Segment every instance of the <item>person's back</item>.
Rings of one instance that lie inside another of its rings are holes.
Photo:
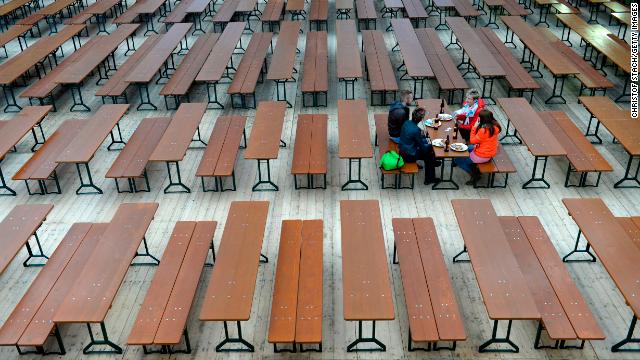
[[[477,128],[472,130],[470,136],[470,143],[475,144],[474,151],[476,155],[482,158],[491,158],[495,156],[497,152],[498,144],[498,139],[500,130],[497,126],[493,126],[493,135],[488,128],[482,127]]]
[[[408,106],[414,100],[411,92],[406,90],[401,93],[400,100],[390,104],[388,116],[388,132],[391,140],[397,143],[399,142],[400,133],[403,125],[409,118],[410,114],[410,110]]]
[[[422,144],[421,131],[415,122],[411,121],[406,121],[402,126],[400,133],[399,149],[400,153],[403,157],[407,156],[410,157],[409,162],[415,162],[415,158],[417,153],[419,149]]]

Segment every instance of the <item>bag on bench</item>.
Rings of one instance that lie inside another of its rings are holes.
[[[380,167],[387,171],[396,170],[401,168],[405,165],[403,158],[395,151],[391,150],[384,153],[380,160]]]

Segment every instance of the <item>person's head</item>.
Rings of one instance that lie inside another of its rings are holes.
[[[412,91],[408,90],[402,90],[400,93],[400,101],[404,104],[408,106],[409,105],[413,102],[413,95]]]
[[[412,112],[412,116],[411,120],[416,124],[422,121],[425,117],[426,111],[424,108],[420,107],[418,107]]]
[[[492,112],[488,110],[484,109],[479,112],[478,121],[478,125],[476,129],[476,133],[479,129],[483,128],[489,131],[490,136],[493,136],[496,130],[499,132],[501,131],[501,126],[494,117]]]
[[[480,98],[480,94],[478,90],[473,88],[472,88],[468,90],[465,97],[465,101],[469,104],[472,104]]]

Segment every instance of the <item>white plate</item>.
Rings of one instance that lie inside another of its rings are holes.
[[[441,121],[448,121],[453,119],[453,116],[449,114],[439,114],[438,117]]]
[[[452,151],[461,152],[467,151],[468,147],[466,144],[462,143],[454,143],[450,145],[450,148]],[[456,147],[459,146],[459,147],[457,150]]]
[[[432,146],[439,147],[444,147],[444,140],[439,138],[437,139],[433,139],[431,142]]]

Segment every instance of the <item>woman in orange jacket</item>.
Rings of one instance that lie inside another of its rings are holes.
[[[488,162],[496,155],[498,147],[498,136],[501,131],[501,127],[494,117],[492,112],[488,110],[481,110],[479,113],[479,120],[471,130],[470,135],[469,148],[470,158],[455,158],[456,165],[471,175],[471,179],[466,184],[473,185],[479,180],[480,176],[479,170],[475,164],[484,163]]]

